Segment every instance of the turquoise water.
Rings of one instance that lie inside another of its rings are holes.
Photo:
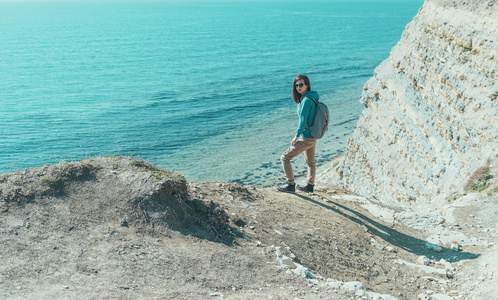
[[[279,163],[280,154],[288,147],[297,126],[297,117],[291,95],[292,79],[302,72],[310,76],[312,88],[318,91],[331,110],[333,128],[318,144],[317,161],[321,164],[343,151],[347,138],[352,132],[362,108],[358,100],[364,83],[400,38],[402,32],[422,4],[422,0],[390,1],[208,1],[96,2],[0,2],[0,172],[8,172],[66,160],[75,160],[104,155],[124,155],[145,158],[161,167],[181,172],[191,181],[214,180],[232,180],[250,184],[265,185],[284,178]],[[296,171],[303,171],[302,158],[296,158]]]

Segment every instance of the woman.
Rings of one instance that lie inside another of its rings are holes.
[[[313,192],[314,188],[316,170],[315,157],[315,146],[317,138],[312,138],[308,124],[313,124],[316,106],[314,102],[311,98],[313,98],[318,102],[319,96],[317,92],[311,91],[310,82],[307,76],[303,75],[299,75],[294,79],[292,97],[294,101],[298,104],[297,109],[297,113],[299,117],[299,124],[294,138],[292,139],[290,148],[285,151],[281,157],[282,164],[287,180],[287,184],[276,188],[282,192],[294,193],[296,185],[291,164],[291,159],[303,152],[306,163],[308,167],[307,180],[307,186],[298,186],[298,189],[307,192]]]

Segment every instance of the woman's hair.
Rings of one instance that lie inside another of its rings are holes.
[[[307,87],[307,91],[310,91],[311,89],[309,78],[305,75],[300,75],[296,76],[293,82],[292,91],[292,97],[295,103],[299,104],[301,100],[301,96],[296,89],[296,85],[295,87],[296,82],[302,79],[303,79],[305,84]]]

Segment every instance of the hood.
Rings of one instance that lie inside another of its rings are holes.
[[[309,96],[313,98],[318,101],[319,100],[319,96],[317,92],[313,90],[309,90],[311,91],[306,92],[301,98],[302,101],[303,97]]]

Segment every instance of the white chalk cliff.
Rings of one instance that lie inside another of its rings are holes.
[[[485,164],[489,157],[495,157],[498,152],[498,2],[494,0],[427,0],[412,21],[408,24],[399,42],[392,50],[390,56],[375,69],[373,77],[366,82],[361,100],[365,107],[359,119],[356,130],[347,143],[345,154],[335,169],[334,180],[354,192],[386,202],[408,202],[427,203],[440,200],[453,194],[463,193],[464,186],[474,171]]]

